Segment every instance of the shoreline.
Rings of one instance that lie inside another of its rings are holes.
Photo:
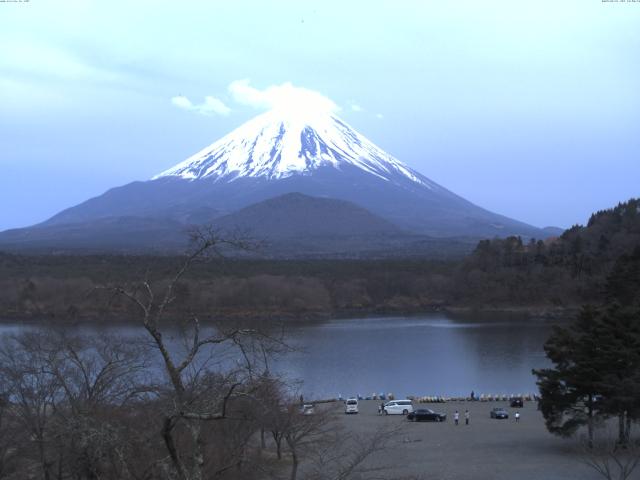
[[[200,317],[202,323],[231,322],[252,322],[278,324],[292,324],[296,325],[322,323],[331,320],[346,320],[364,318],[416,317],[426,315],[443,314],[452,318],[466,319],[471,316],[475,320],[496,316],[546,322],[557,320],[569,320],[580,310],[579,306],[556,307],[550,306],[520,306],[516,305],[483,307],[475,306],[435,305],[429,308],[402,310],[380,308],[326,312],[307,312],[298,314],[291,312],[273,312],[258,314],[254,312],[219,312],[212,315]],[[136,318],[125,318],[121,315],[92,313],[88,315],[67,316],[49,312],[33,312],[25,313],[8,312],[0,314],[0,324],[14,324],[14,323],[75,325],[82,324],[92,325],[101,324],[107,325],[130,324],[138,322]],[[183,317],[182,313],[172,315],[178,320]]]

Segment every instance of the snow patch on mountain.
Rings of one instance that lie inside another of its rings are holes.
[[[343,165],[351,165],[384,180],[396,182],[401,177],[433,190],[440,187],[379,148],[332,113],[313,114],[299,110],[293,115],[288,111],[274,109],[254,118],[214,143],[173,167],[155,176],[153,180],[164,177],[178,177],[190,180],[209,178],[215,181],[231,181],[243,177],[262,177],[273,181],[297,174],[310,175],[320,167],[329,166],[340,170]]]

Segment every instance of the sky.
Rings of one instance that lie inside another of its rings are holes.
[[[34,224],[115,186],[146,179],[178,163],[284,98],[330,105],[348,123],[386,151],[434,181],[482,207],[537,226],[568,226],[586,222],[591,213],[640,194],[640,1],[567,0],[356,1],[196,1],[183,2],[131,1],[30,0],[0,2],[0,230]]]

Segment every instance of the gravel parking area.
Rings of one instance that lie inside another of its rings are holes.
[[[552,436],[545,428],[543,418],[533,402],[525,402],[524,408],[518,409],[521,414],[520,421],[516,424],[513,414],[516,409],[509,408],[508,402],[451,402],[439,404],[414,404],[414,408],[428,408],[448,415],[445,423],[419,422],[410,422],[402,415],[381,416],[377,414],[378,401],[365,401],[359,403],[360,414],[354,415],[339,414],[339,420],[347,429],[359,434],[374,433],[382,424],[390,427],[400,425],[400,435],[391,442],[389,449],[379,453],[369,461],[373,465],[384,465],[389,469],[382,473],[382,478],[456,479],[537,480],[574,479],[587,480],[600,478],[595,472],[581,462],[576,441]],[[508,420],[491,419],[489,413],[493,407],[503,407],[511,414]],[[453,417],[456,408],[460,413],[460,424],[455,427]],[[465,426],[464,417],[465,408],[470,411],[470,424]],[[342,411],[343,407],[341,402],[336,408]]]

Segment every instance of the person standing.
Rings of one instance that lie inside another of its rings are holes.
[[[465,409],[465,425],[469,425],[470,415],[469,410],[468,412],[468,408],[466,411]]]
[[[459,412],[456,410],[454,414],[454,420],[456,427],[459,423]]]
[[[384,404],[385,403],[381,402],[378,407],[378,414],[381,415],[383,414],[384,410]]]
[[[518,423],[520,418],[520,414],[519,411],[516,411],[515,416],[515,422]]]

